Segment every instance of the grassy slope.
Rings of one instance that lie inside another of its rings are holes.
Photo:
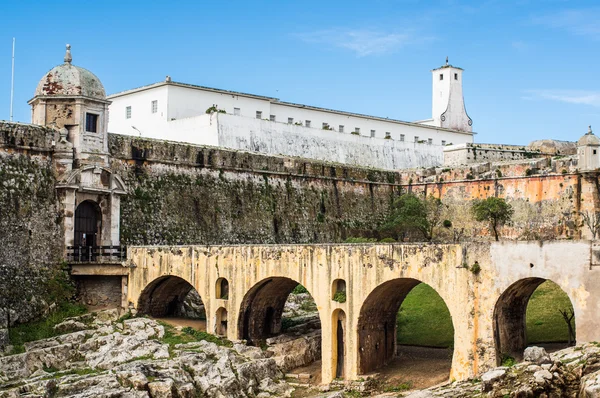
[[[527,310],[527,335],[529,343],[540,342],[568,341],[568,327],[559,310],[572,309],[571,303],[567,295],[561,290],[559,286],[549,280],[538,287],[531,297]]]
[[[442,299],[432,288],[425,284],[420,284],[413,289],[406,298],[402,305],[398,315],[398,343],[405,344],[439,347],[450,347],[453,343],[453,329],[450,314]],[[547,281],[538,287],[531,297],[527,310],[527,333],[529,342],[543,342],[564,341],[568,340],[568,333],[567,326],[558,310],[572,307],[567,295],[553,282]]]

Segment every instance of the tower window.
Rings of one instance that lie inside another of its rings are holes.
[[[289,117],[288,118],[288,122],[287,120],[288,124],[293,124],[294,119]]]
[[[355,131],[354,132],[358,134],[360,134],[360,128],[356,127],[355,126]]]
[[[157,113],[157,100],[153,100],[152,102],[151,100],[151,113]]]
[[[96,133],[97,131],[98,115],[96,114],[86,113],[86,131]]]
[[[400,141],[403,141],[401,142],[405,141],[405,135],[404,134],[400,134]]]
[[[309,120],[305,120],[305,126],[309,128],[311,127],[311,121]]]
[[[442,140],[441,143],[442,146],[445,146],[446,145],[446,141],[444,140]]]
[[[275,122],[276,120],[276,115],[270,115],[270,121]]]
[[[419,142],[419,137],[417,136],[414,137],[414,142],[417,143]]]
[[[594,155],[597,154],[597,150],[593,150],[593,153]]]
[[[239,116],[241,115],[241,109],[239,108],[234,108],[234,115]]]
[[[370,132],[370,136],[373,137],[375,137],[376,131],[377,130],[371,130]]]
[[[262,119],[262,111],[256,111],[256,119]]]
[[[457,80],[458,80],[458,74],[456,73],[454,73],[454,79]]]
[[[439,78],[440,81],[443,80],[443,74],[441,74],[440,73]]]
[[[344,125],[339,125],[339,132],[342,133],[344,132]]]
[[[132,111],[131,106],[127,106],[126,109],[126,119],[130,119],[131,117]]]
[[[431,145],[433,143],[433,139],[429,138],[428,140],[428,144]]]

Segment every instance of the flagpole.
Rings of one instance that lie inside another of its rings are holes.
[[[13,36],[12,55],[12,65],[11,84],[10,105],[10,120],[12,123],[13,119],[13,108],[14,88],[14,75],[15,69],[14,65],[15,55],[15,39]]]

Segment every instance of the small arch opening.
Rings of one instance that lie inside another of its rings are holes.
[[[341,279],[337,279],[333,281],[332,286],[332,297],[331,295],[332,300],[337,302],[342,303],[346,302],[347,297],[346,288],[346,284],[345,280]]]
[[[216,284],[216,298],[226,300],[228,300],[229,292],[229,283],[227,279],[225,278],[218,278]]]
[[[333,354],[332,359],[334,372],[333,373],[336,378],[344,378],[346,368],[345,363],[347,355],[346,354],[346,316],[344,310],[338,309],[332,313],[332,331],[333,335],[332,341],[334,345],[332,350]]]
[[[215,333],[216,334],[220,336],[227,336],[227,331],[228,313],[226,309],[224,307],[220,307],[216,312]]]

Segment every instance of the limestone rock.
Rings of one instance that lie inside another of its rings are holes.
[[[584,398],[600,398],[600,372],[596,372],[586,376],[582,378],[581,383],[581,387],[579,393],[579,397]]]
[[[167,380],[148,383],[147,387],[151,397],[154,398],[173,398],[173,391],[174,383],[172,379],[167,379]]]
[[[527,347],[524,352],[523,360],[534,363],[539,365],[547,363],[553,363],[550,357],[547,353],[544,348],[535,346],[531,347]]]
[[[87,327],[84,323],[74,320],[70,319],[72,320],[66,320],[54,326],[54,331],[60,334],[73,332],[80,331],[87,329]]]
[[[504,377],[506,373],[506,368],[497,368],[484,373],[481,377],[482,382],[484,391],[490,391],[492,388],[494,383]]]

